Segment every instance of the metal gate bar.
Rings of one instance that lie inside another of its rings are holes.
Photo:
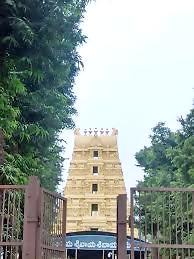
[[[127,259],[127,239],[126,224],[127,206],[127,195],[125,194],[120,194],[117,198],[117,258],[120,259]]]
[[[16,259],[21,258],[21,254],[23,242],[23,232],[24,210],[23,206],[24,202],[25,190],[26,186],[4,185],[0,185],[0,258],[5,258]]]
[[[131,237],[131,259],[134,259],[135,249],[140,251],[140,258],[147,258],[156,259],[167,258],[171,259],[180,258],[178,259],[194,258],[194,189],[186,188],[131,188],[131,202],[130,215]],[[134,240],[134,228],[138,231],[140,242],[135,244]]]
[[[39,231],[40,217],[39,211],[40,203],[40,194],[41,190],[39,182],[36,177],[31,177],[28,185],[26,188],[25,198],[24,211],[25,212],[24,217],[24,235],[23,239],[24,241],[22,254],[22,258],[27,258],[29,259],[38,258],[39,254],[39,250],[36,244],[40,245],[40,241],[39,239],[37,243],[37,238],[38,240],[40,235]]]
[[[65,257],[66,218],[66,199],[55,193],[50,192],[40,187],[40,184],[37,177],[29,177],[29,184],[25,186],[17,185],[0,185],[0,258],[9,259],[64,259]]]
[[[50,192],[44,189],[43,188],[42,195],[42,215],[43,221],[41,222],[42,234],[42,241],[41,239],[42,245],[41,250],[42,258],[62,259],[65,258],[65,244],[66,226],[65,228],[66,222],[66,198],[61,197],[59,194]]]

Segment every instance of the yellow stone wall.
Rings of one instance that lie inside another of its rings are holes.
[[[111,133],[106,130],[102,130],[99,132],[96,130],[91,130],[81,133],[78,128],[75,132],[74,148],[65,189],[65,196],[67,199],[67,232],[83,231],[90,230],[92,228],[96,228],[100,231],[116,232],[116,199],[118,194],[126,193],[123,175],[119,158],[117,140],[117,130],[113,129]],[[91,210],[92,204],[98,204],[98,215],[91,215]],[[97,193],[92,193],[92,184],[98,184],[98,189]],[[93,166],[98,166],[99,171],[98,175],[93,175]],[[94,151],[98,151],[98,158],[94,158]]]

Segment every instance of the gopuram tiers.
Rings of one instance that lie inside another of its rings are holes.
[[[126,190],[118,151],[117,139],[118,131],[112,128],[111,132],[107,129],[98,131],[97,129],[91,130],[92,129],[86,130],[82,133],[78,128],[74,132],[75,139],[74,140],[74,146],[72,158],[70,165],[65,191],[65,196],[67,199],[67,232],[86,231],[90,230],[101,231],[116,232],[116,199],[118,194],[125,194]]]

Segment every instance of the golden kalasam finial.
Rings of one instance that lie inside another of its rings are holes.
[[[97,136],[98,135],[98,131],[96,127],[94,130],[94,136]]]
[[[93,131],[92,128],[89,128],[89,130],[85,129],[84,130],[83,132],[85,136],[90,135],[98,136],[98,134],[105,135],[103,134],[109,135],[110,131],[107,127],[105,130],[102,128],[99,130],[96,128],[95,127]],[[116,128],[112,128],[112,132],[111,135],[114,136],[118,135],[118,130]],[[76,128],[74,131],[74,135],[81,135],[80,128]]]
[[[88,131],[90,135],[92,134],[92,130],[93,129],[89,128],[89,131]]]
[[[112,128],[112,135],[118,135],[118,130],[116,128]]]
[[[74,135],[80,135],[80,128],[76,128],[74,131]]]

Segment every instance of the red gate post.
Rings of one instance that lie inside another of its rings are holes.
[[[130,222],[129,222],[131,230],[131,259],[134,259],[134,188],[130,188]]]
[[[37,235],[38,231],[37,230],[39,226],[40,214],[39,216],[40,198],[41,188],[38,180],[37,177],[33,176],[29,178],[29,183],[27,186],[25,194],[24,215],[24,221],[23,240],[23,244],[22,259],[40,259],[40,255],[38,256],[37,257],[36,249]]]
[[[5,143],[3,131],[0,127],[0,165],[3,165],[5,159],[4,154],[4,147]]]
[[[65,253],[67,256],[66,247],[66,225],[67,209],[67,200],[66,197],[63,201],[63,205],[62,218],[62,227],[63,241],[65,248]]]
[[[117,258],[120,259],[127,259],[127,195],[125,194],[119,194],[117,198]]]
[[[0,127],[0,166],[4,164],[4,159],[5,161],[4,154],[4,146],[5,144],[3,131]],[[2,241],[2,237],[3,221],[2,214],[0,213],[0,241]],[[3,202],[3,191],[1,188],[0,193],[0,211],[1,213],[1,210]]]
[[[194,193],[192,190],[192,224],[194,225]],[[194,235],[194,227],[192,229],[192,235]]]

